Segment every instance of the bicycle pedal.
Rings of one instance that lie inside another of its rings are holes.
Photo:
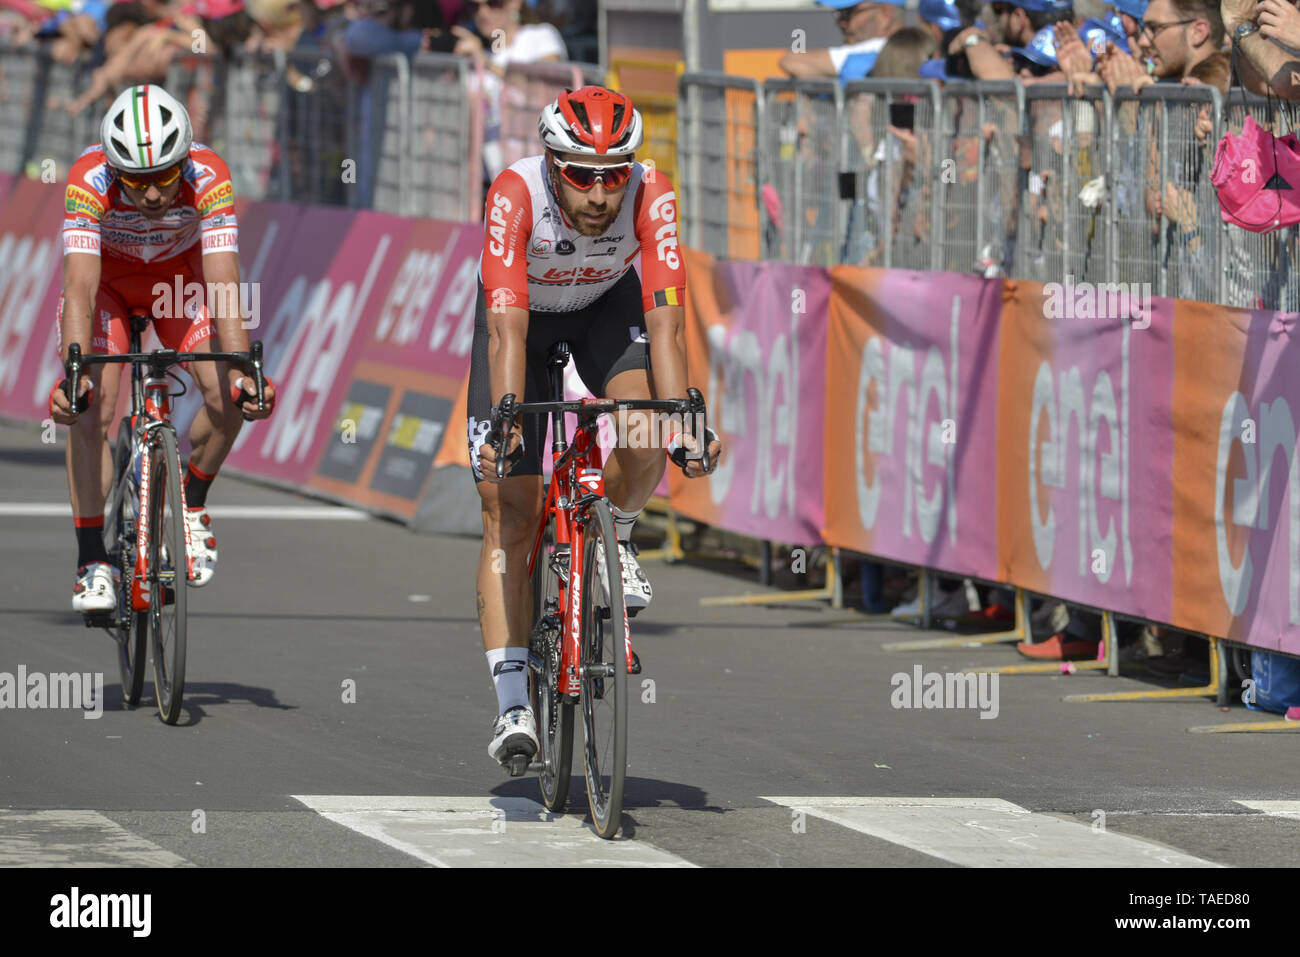
[[[163,602],[164,606],[175,604],[175,590],[164,586],[163,592],[164,594],[164,600]]]
[[[626,611],[629,618],[635,618],[645,606],[628,606],[625,604]]]
[[[112,612],[102,611],[100,612],[87,612],[83,613],[83,620],[86,627],[91,628],[97,627],[110,628],[116,625],[115,618]]]
[[[630,675],[640,675],[642,670],[640,659],[634,651],[632,655],[633,659],[632,668],[629,672]]]
[[[524,754],[516,754],[509,757],[503,764],[506,768],[510,777],[519,777],[524,775],[529,768],[529,756]]]

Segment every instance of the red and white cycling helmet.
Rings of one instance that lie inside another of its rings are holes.
[[[167,168],[186,158],[193,140],[191,122],[185,107],[160,86],[150,84],[134,86],[122,92],[113,102],[101,124],[101,143],[110,167],[129,173],[149,173]]]
[[[642,146],[644,131],[641,115],[633,107],[631,100],[622,93],[597,86],[587,86],[575,91],[567,90],[542,110],[538,127],[542,143],[553,152],[605,156],[629,156]]]

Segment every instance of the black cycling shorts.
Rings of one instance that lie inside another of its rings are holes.
[[[567,339],[579,376],[592,395],[603,397],[613,376],[632,369],[650,370],[650,357],[639,276],[631,269],[607,292],[588,306],[572,312],[530,312],[526,344],[526,389],[519,402],[549,401],[546,363],[547,349],[556,342]],[[467,434],[471,464],[476,482],[482,480],[478,451],[490,428],[491,407],[501,398],[490,394],[489,339],[484,288],[479,280],[467,402]],[[509,475],[541,475],[541,451],[546,441],[549,417],[531,415],[522,421],[525,454]]]

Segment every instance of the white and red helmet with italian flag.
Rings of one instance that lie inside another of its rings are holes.
[[[597,86],[587,86],[575,91],[566,89],[555,101],[544,108],[539,119],[539,135],[544,145],[553,152],[605,156],[629,156],[642,146],[644,131],[641,115],[633,107],[631,100],[622,93]]]
[[[193,139],[190,119],[185,107],[160,86],[150,84],[134,86],[122,92],[113,102],[101,124],[101,143],[109,165],[122,171],[144,173],[165,169],[184,159],[189,151]]]

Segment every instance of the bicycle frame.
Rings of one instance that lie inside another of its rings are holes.
[[[545,531],[551,515],[555,515],[556,546],[567,544],[569,548],[569,586],[560,578],[558,582],[560,606],[563,610],[560,674],[557,678],[557,693],[577,697],[580,690],[579,663],[581,659],[582,604],[585,509],[588,503],[604,497],[603,453],[595,437],[597,429],[595,420],[586,425],[580,424],[571,447],[565,444],[562,412],[553,416],[556,439],[552,449],[553,470],[539,528],[535,538],[528,565],[530,578],[538,560]],[[633,670],[628,616],[624,606],[623,629],[628,672]],[[611,583],[611,587],[621,587],[621,583]],[[575,484],[581,488],[575,495]]]
[[[136,454],[144,455],[150,450],[152,432],[161,428],[171,428],[170,384],[165,376],[145,376],[142,367],[132,364],[132,430],[133,442],[129,462],[134,463]],[[150,610],[150,601],[147,586],[149,573],[147,556],[150,536],[150,518],[152,503],[151,469],[146,460],[141,469],[136,531],[136,554],[131,585],[132,611],[140,612]],[[185,573],[187,581],[192,573],[191,543],[188,523],[182,523],[186,552]],[[141,352],[140,332],[134,319],[131,324],[130,352]],[[181,506],[183,515],[186,507],[184,482],[181,486]],[[174,583],[172,587],[184,587],[186,582]],[[182,467],[178,457],[178,470]]]

